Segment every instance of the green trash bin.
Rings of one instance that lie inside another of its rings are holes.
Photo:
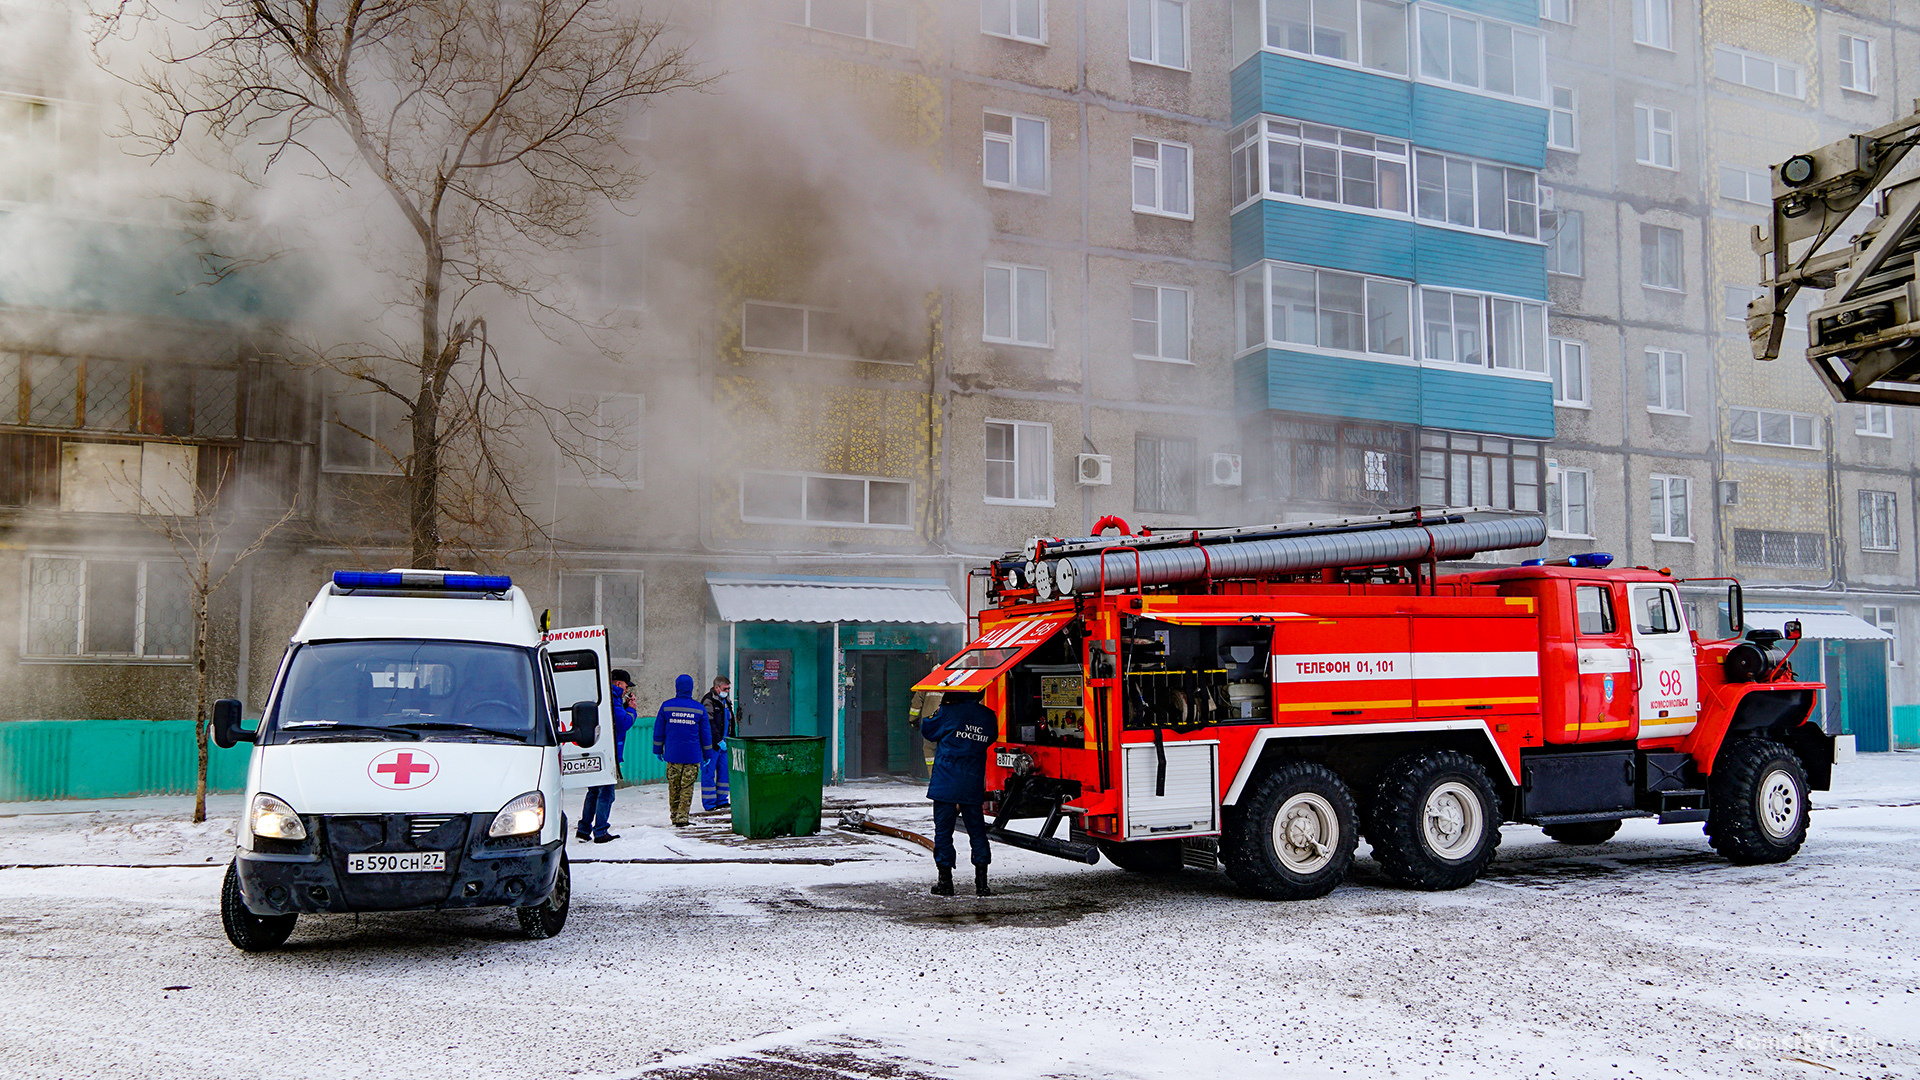
[[[826,737],[820,736],[735,736],[728,739],[733,832],[751,838],[814,835],[819,831],[823,796]]]

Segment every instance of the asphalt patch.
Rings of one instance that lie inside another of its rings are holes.
[[[958,927],[1059,927],[1107,910],[1107,905],[1086,895],[994,882],[995,896],[985,897],[971,895],[970,882],[956,874],[956,896],[948,898],[931,895],[927,890],[929,883],[855,883],[817,886],[804,891],[790,890],[763,903],[781,913],[805,911],[871,915],[906,925]]]

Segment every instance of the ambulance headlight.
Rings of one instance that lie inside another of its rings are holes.
[[[525,793],[509,801],[496,815],[489,829],[489,836],[494,838],[537,833],[543,828],[545,816],[544,794],[538,790]]]
[[[250,806],[249,819],[251,832],[256,836],[269,839],[298,841],[306,839],[307,834],[300,817],[287,803],[270,794],[260,793],[254,796]]]

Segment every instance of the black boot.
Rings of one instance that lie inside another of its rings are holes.
[[[975,887],[977,896],[986,897],[995,895],[988,885],[987,877],[988,871],[987,866],[975,866]]]
[[[938,879],[931,889],[932,895],[945,896],[953,896],[955,892],[951,867],[938,867]]]

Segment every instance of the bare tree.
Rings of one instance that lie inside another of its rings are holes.
[[[551,253],[570,250],[593,232],[595,211],[632,196],[643,178],[626,140],[636,112],[649,98],[705,84],[667,23],[646,17],[635,0],[227,0],[199,23],[122,0],[99,24],[100,40],[158,22],[165,45],[159,66],[142,78],[162,123],[151,135],[156,153],[172,153],[201,128],[233,149],[258,154],[258,181],[303,159],[342,192],[370,184],[405,224],[394,237],[369,228],[368,251],[394,245],[382,305],[407,317],[371,342],[311,346],[310,358],[392,399],[407,418],[411,445],[387,448],[402,468],[412,565],[433,566],[440,560],[445,521],[480,524],[501,510],[537,531],[540,524],[520,508],[515,421],[580,431],[582,419],[525,392],[489,339],[486,317],[516,304],[534,326],[548,329],[569,317],[552,293]]]

